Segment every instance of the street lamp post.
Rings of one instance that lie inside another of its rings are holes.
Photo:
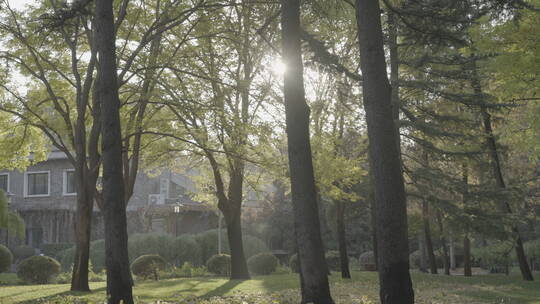
[[[177,230],[178,224],[178,215],[180,212],[180,208],[182,205],[183,204],[179,204],[175,206],[174,205],[175,222],[175,237],[179,236],[178,235],[178,228]]]
[[[8,216],[8,220],[6,224],[6,247],[10,248],[9,247],[9,218]],[[7,209],[9,210],[10,205],[12,200],[12,197],[15,195],[9,192],[6,192],[7,202]]]

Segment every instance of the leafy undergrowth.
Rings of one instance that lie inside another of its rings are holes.
[[[276,274],[274,275],[257,277],[247,281],[229,281],[223,278],[192,278],[165,280],[156,282],[140,282],[134,288],[134,293],[138,303],[147,303],[206,304],[291,304],[300,302],[297,274]],[[423,304],[493,303],[504,304],[540,304],[540,282],[524,282],[516,275],[507,276],[501,275],[485,275],[468,278],[457,276],[432,275],[417,273],[413,273],[416,297],[416,303]],[[46,303],[64,304],[71,303],[103,303],[105,298],[104,283],[93,283],[92,287],[94,291],[90,293],[69,293],[69,285],[51,285],[9,286],[0,288],[0,303],[25,303],[29,304]],[[376,273],[364,272],[354,272],[352,281],[342,280],[336,272],[332,276],[332,293],[336,304],[360,304],[377,303],[378,286]]]

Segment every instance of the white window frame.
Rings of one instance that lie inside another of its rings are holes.
[[[50,197],[51,193],[51,176],[50,171],[28,171],[24,173],[24,190],[23,188],[24,196],[25,198],[42,197]],[[42,194],[32,195],[28,194],[28,175],[33,174],[44,174],[42,173],[47,173],[48,177],[48,193],[46,194]]]
[[[67,184],[68,182],[67,177],[67,173],[70,172],[75,172],[75,170],[73,169],[67,169],[63,170],[63,191],[62,189],[63,196],[76,196],[77,194],[77,192],[69,193],[67,191]]]
[[[10,175],[7,171],[6,173],[0,173],[0,176],[7,176],[7,187],[6,192],[7,192],[6,194],[10,193]]]

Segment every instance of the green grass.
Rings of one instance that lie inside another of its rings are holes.
[[[140,303],[154,302],[158,300],[177,303],[186,303],[195,297],[202,299],[217,297],[204,303],[267,303],[295,303],[299,299],[297,290],[298,286],[298,277],[294,274],[276,274],[276,275],[256,277],[247,281],[230,281],[224,278],[191,278],[138,282],[134,288],[134,294]],[[540,304],[540,282],[523,282],[518,275],[507,276],[501,275],[481,275],[470,278],[459,276],[449,276],[413,273],[417,303],[471,303]],[[41,302],[70,303],[76,300],[102,303],[105,298],[105,283],[91,283],[92,293],[77,293],[69,292],[69,284],[0,286],[0,303],[34,303]],[[353,280],[345,281],[335,272],[331,277],[333,295],[337,304],[362,303],[376,303],[378,290],[376,273],[368,272],[353,272]],[[5,279],[7,275],[1,275],[0,280]],[[273,302],[277,298],[279,302]]]

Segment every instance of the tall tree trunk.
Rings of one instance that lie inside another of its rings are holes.
[[[423,272],[427,272],[427,252],[425,246],[425,236],[423,233],[419,233],[417,237],[418,237],[419,250],[420,254],[420,260],[419,271]]]
[[[470,241],[468,232],[468,228],[467,226],[463,242],[464,252],[464,276],[472,276],[471,256]],[[464,188],[462,198],[465,210],[467,208],[468,190],[468,167],[465,161],[462,166],[462,180]]]
[[[120,102],[118,92],[113,15],[112,0],[96,0],[95,13],[96,33],[96,43],[99,56],[98,83],[102,114],[102,147],[103,169],[103,208],[105,227],[105,248],[107,279],[107,296],[109,304],[116,304],[120,303],[133,304],[132,287],[133,283],[129,266],[127,243],[128,239],[122,163],[122,141],[119,112]]]
[[[83,175],[84,173],[77,168],[76,172],[77,192],[77,200],[76,221],[74,221],[76,248],[72,275],[71,286],[71,291],[90,291],[88,279],[89,271],[89,255],[91,235],[91,226],[93,207],[93,192],[91,195],[87,190]]]
[[[342,278],[349,279],[351,278],[349,267],[349,262],[348,258],[346,237],[345,220],[345,211],[346,205],[340,201],[336,201],[337,225],[337,232],[338,244],[340,256],[340,262]]]
[[[288,150],[292,197],[295,222],[295,231],[298,249],[298,256],[303,283],[303,299],[304,303],[327,304],[334,303],[331,297],[327,273],[327,266],[323,249],[317,203],[310,142],[309,123],[310,110],[306,102],[303,81],[303,67],[300,40],[300,0],[281,0],[282,10],[282,43],[284,60],[287,64],[288,70],[284,77],[284,95],[286,119],[286,128],[288,140]]]
[[[227,224],[227,233],[231,255],[231,267],[230,280],[246,280],[250,279],[250,277],[244,252],[243,245],[241,222],[240,209],[235,214],[225,215],[225,219]]]
[[[430,222],[429,210],[429,206],[425,198],[422,202],[422,216],[423,222],[424,234],[429,265],[431,274],[438,274],[437,268],[437,264],[436,259],[434,252],[431,233]]]
[[[450,244],[449,249],[450,267],[451,270],[455,270],[456,269],[456,265],[455,248],[455,244],[453,239],[451,235],[450,238],[449,242]]]
[[[444,230],[444,225],[442,220],[442,216],[440,212],[437,212],[437,221],[439,226],[440,236],[440,240],[442,245],[443,251],[443,263],[444,271],[445,275],[450,275],[450,263],[448,251],[447,241],[445,236],[444,235],[445,231]]]
[[[491,122],[491,116],[487,109],[482,88],[479,77],[475,59],[472,57],[472,70],[471,85],[480,104],[480,108],[483,121],[484,131],[491,161],[490,161],[495,179],[499,188],[502,189],[507,189],[506,184],[502,172],[502,167],[498,153],[496,141]],[[521,236],[518,226],[515,223],[512,227],[512,230],[515,236],[515,249],[518,262],[523,279],[529,281],[533,281],[533,276],[525,253]],[[509,214],[513,214],[512,209],[508,201],[504,201],[502,206],[503,211]]]
[[[472,276],[471,257],[470,240],[468,234],[466,234],[464,238],[464,244],[463,242],[464,252],[464,276],[468,277]]]
[[[400,153],[397,143],[399,135],[397,131],[393,117],[391,90],[387,75],[383,45],[383,39],[380,15],[380,9],[378,0],[356,0],[356,12],[360,51],[360,59],[363,78],[363,88],[364,106],[367,120],[371,167],[373,172],[375,184],[375,199],[377,207],[377,231],[380,291],[380,296],[382,304],[393,303],[401,303],[405,304],[414,303],[414,295],[409,270],[409,254],[407,228],[407,209],[403,177],[401,170]]]
[[[374,186],[375,184],[372,169],[370,165],[369,172],[369,181],[368,198],[370,205],[371,220],[372,232],[372,243],[374,256],[375,266],[375,270],[378,271],[378,253],[377,230],[377,213],[374,190]],[[371,158],[369,154],[368,152],[368,157]]]

